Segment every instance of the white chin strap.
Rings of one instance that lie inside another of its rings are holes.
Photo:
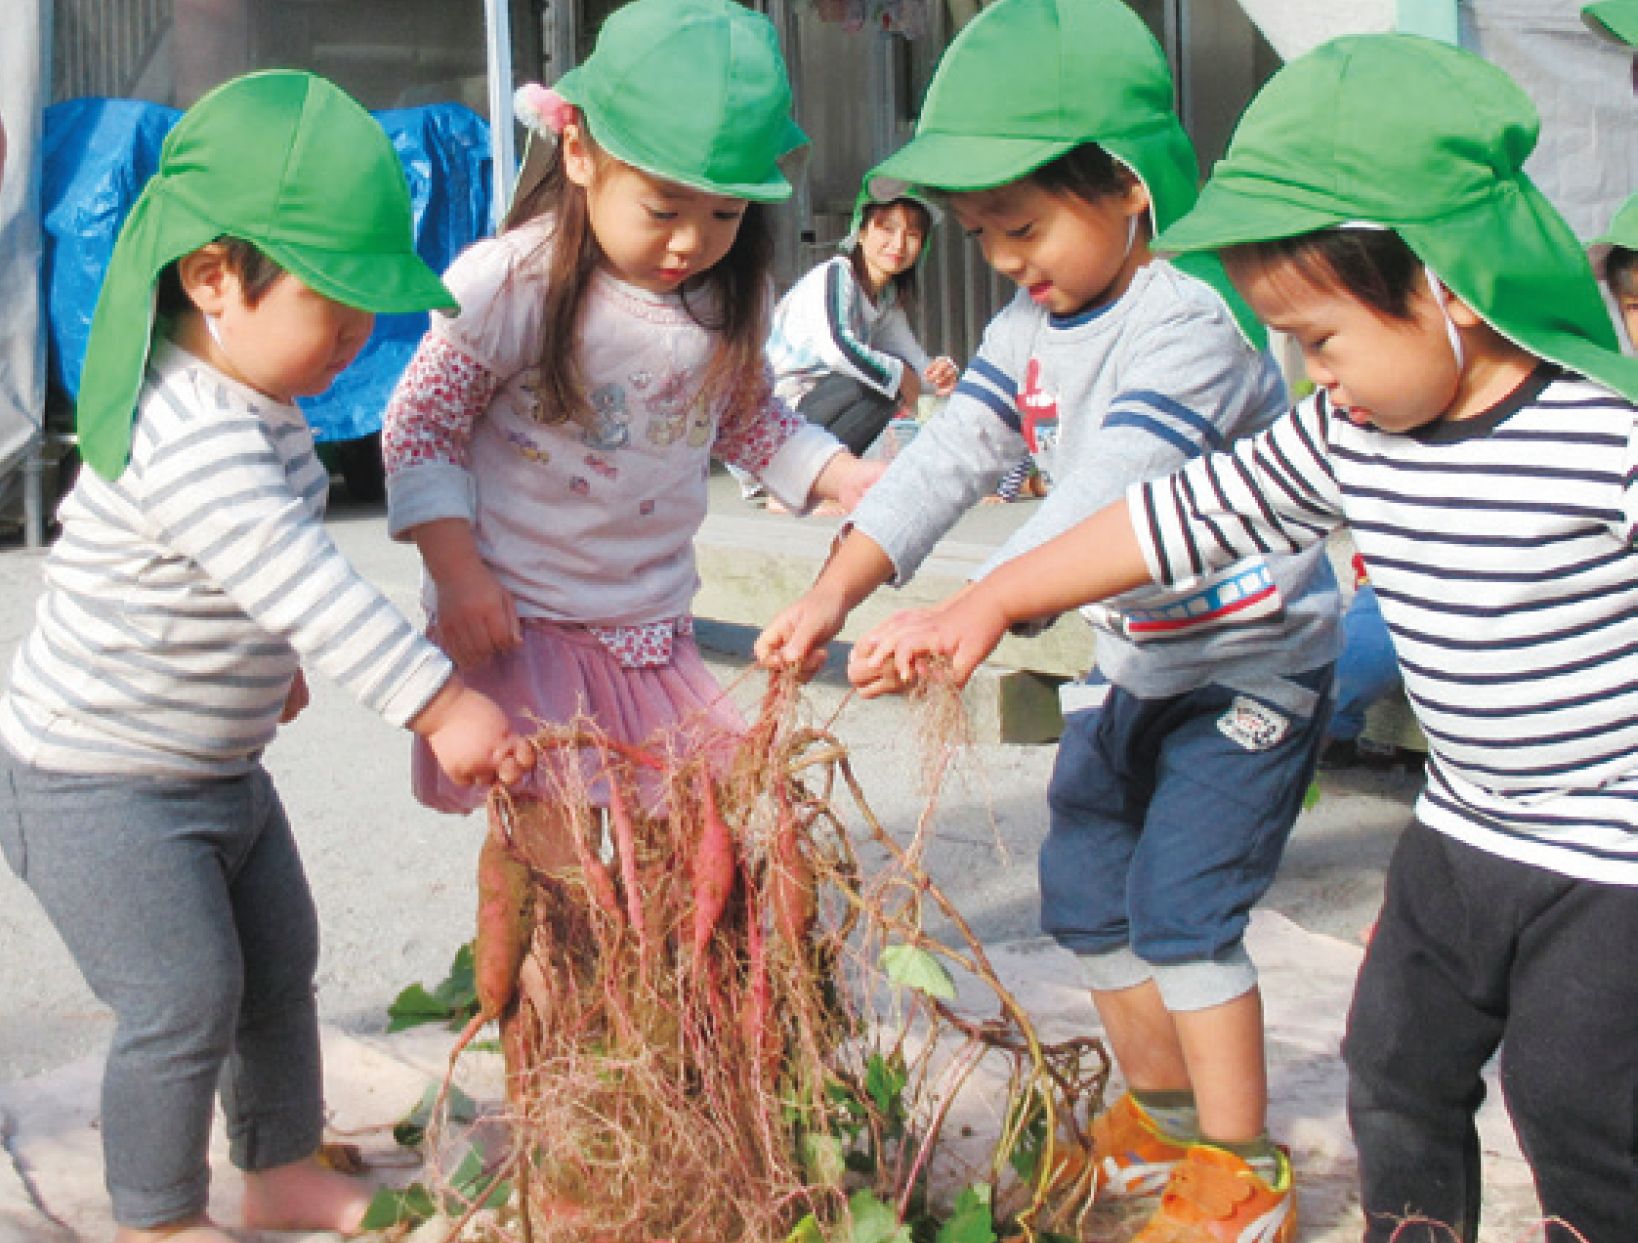
[[[1465,354],[1459,333],[1449,313],[1447,305],[1448,293],[1445,287],[1429,265],[1423,264],[1423,270],[1436,306],[1443,321],[1459,375],[1465,368]]]
[[[218,348],[225,354],[226,350],[222,337],[217,316],[207,314],[202,316],[204,324],[209,335]]]

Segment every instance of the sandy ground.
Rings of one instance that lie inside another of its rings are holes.
[[[315,682],[312,707],[272,747],[268,759],[300,838],[325,938],[318,987],[326,1040],[327,1090],[336,1123],[383,1160],[394,1148],[380,1128],[401,1116],[440,1072],[449,1034],[427,1029],[385,1037],[386,1007],[406,984],[442,980],[454,949],[471,935],[473,867],[480,838],[480,821],[439,816],[414,804],[407,791],[408,738],[362,710],[331,685]],[[1358,934],[1374,914],[1392,841],[1407,821],[1416,778],[1402,773],[1329,776],[1318,804],[1300,821],[1279,880],[1253,926],[1250,943],[1261,967],[1269,1018],[1273,1130],[1293,1148],[1301,1190],[1304,1243],[1327,1243],[1360,1237],[1337,1045],[1360,952]],[[24,886],[0,868],[0,1234],[0,1243],[110,1238],[96,1135],[98,1060],[111,1026]],[[1037,935],[1033,854],[1045,827],[1044,793],[1053,747],[989,745],[972,752],[965,777],[944,790],[931,871],[963,912],[1048,1037],[1097,1028],[1067,956]],[[872,805],[892,831],[907,834],[921,807],[911,724],[901,704],[843,704],[845,687],[831,676],[814,683],[809,702],[818,717],[842,710],[834,727],[854,757]],[[1485,1110],[1488,1242],[1530,1239],[1536,1208],[1504,1114],[1494,1102]],[[408,610],[414,607],[417,567],[413,553],[386,540],[380,510],[341,504],[330,522],[339,544],[363,571]],[[41,555],[14,547],[0,552],[0,660],[30,626]],[[702,634],[719,677],[746,706],[760,685],[744,656],[748,634],[739,628],[707,625]],[[237,1179],[219,1159],[215,1209],[228,1224],[236,1218]],[[494,1069],[481,1054],[463,1071],[480,1100],[498,1098]],[[1091,1239],[1123,1240],[1132,1227],[1114,1216],[1093,1221]]]

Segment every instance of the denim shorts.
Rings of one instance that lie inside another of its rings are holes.
[[[1068,714],[1049,788],[1050,826],[1039,859],[1043,930],[1076,953],[1103,953],[1126,947],[1147,963],[1172,964],[1213,959],[1240,943],[1251,909],[1270,885],[1312,777],[1330,711],[1333,668],[1330,664],[1270,683],[1264,694],[1213,684],[1170,698],[1142,699],[1115,686],[1101,705]]]

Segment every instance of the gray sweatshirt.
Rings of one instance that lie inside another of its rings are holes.
[[[1058,535],[1125,494],[1129,484],[1173,473],[1184,462],[1267,426],[1288,404],[1283,380],[1271,356],[1250,346],[1215,290],[1158,259],[1140,269],[1124,296],[1108,305],[1070,316],[1051,315],[1021,292],[993,318],[948,407],[925,426],[858,506],[852,523],[887,552],[898,584],[910,578],[937,541],[1029,449],[1053,478],[1052,492],[982,568],[978,576]],[[1284,677],[1334,661],[1340,645],[1337,589],[1322,545],[1298,553],[1253,557],[1165,588],[1147,587],[1084,611],[1097,629],[1097,666],[1110,681],[1144,698],[1173,696],[1212,682],[1293,702],[1277,690]]]

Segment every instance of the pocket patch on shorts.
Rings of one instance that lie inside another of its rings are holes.
[[[1289,718],[1267,705],[1245,696],[1236,696],[1229,708],[1218,720],[1217,728],[1235,744],[1248,751],[1262,751],[1273,747],[1285,737],[1291,726]]]

